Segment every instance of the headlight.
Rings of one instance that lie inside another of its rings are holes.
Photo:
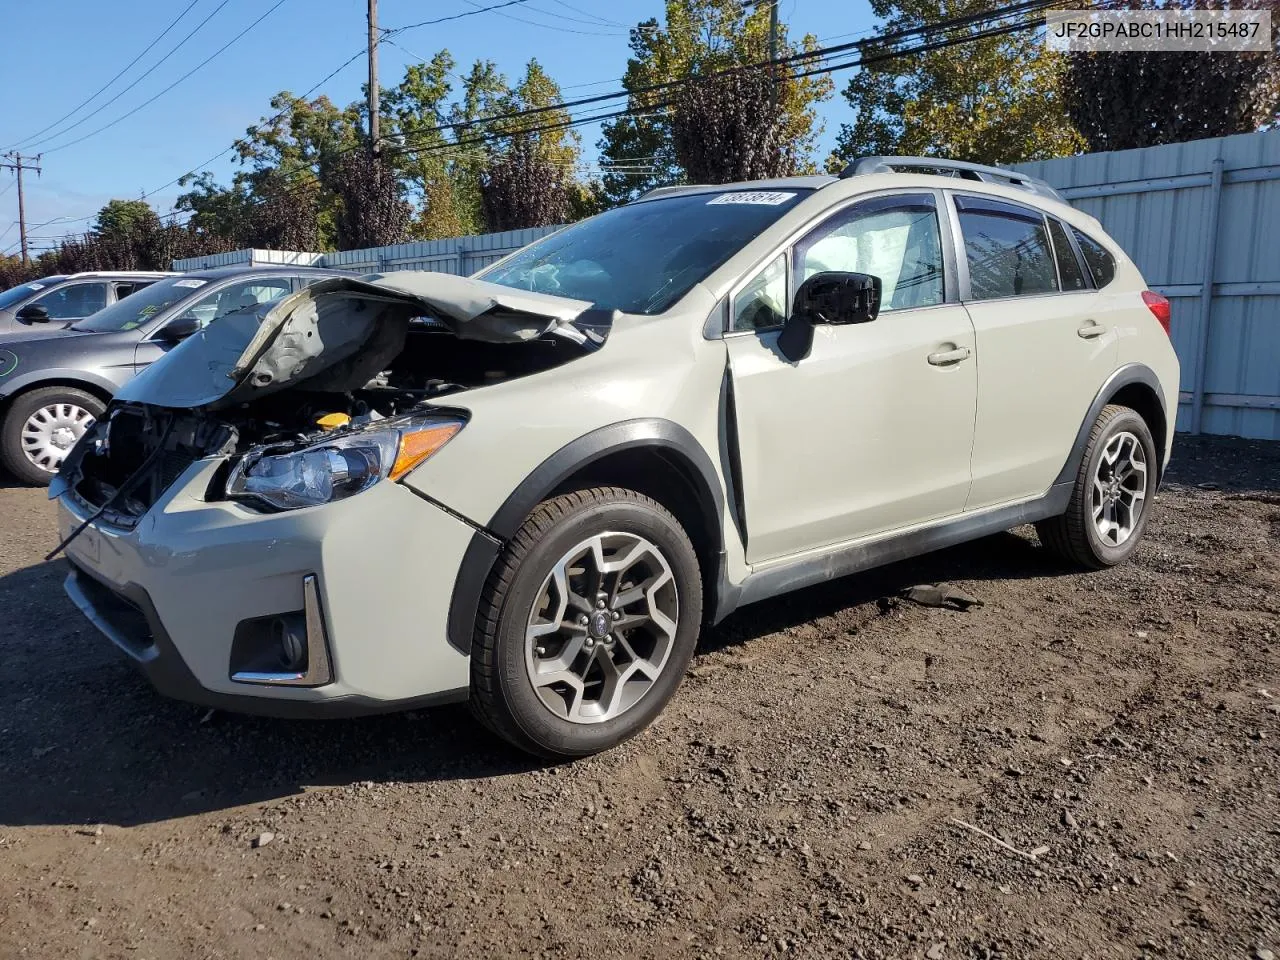
[[[281,510],[315,506],[350,497],[385,479],[396,480],[434,454],[463,427],[465,420],[434,417],[382,422],[369,428],[318,442],[306,448],[279,455],[247,454],[233,470],[227,482],[227,495],[233,499],[256,500]]]

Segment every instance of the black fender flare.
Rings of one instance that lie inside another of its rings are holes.
[[[567,443],[536,467],[505,500],[490,520],[475,532],[463,556],[452,593],[446,628],[448,644],[469,656],[481,595],[490,570],[503,546],[517,531],[536,506],[578,472],[609,455],[642,448],[657,451],[678,462],[692,483],[701,510],[709,517],[708,530],[714,530],[716,552],[722,559],[724,550],[722,522],[724,503],[723,485],[706,450],[684,426],[661,418],[640,418],[604,426]]]
[[[1069,455],[1062,469],[1053,482],[1054,486],[1059,484],[1075,482],[1092,427],[1103,409],[1124,387],[1137,383],[1149,387],[1158,399],[1164,418],[1165,436],[1173,429],[1166,406],[1162,387],[1156,374],[1144,364],[1132,362],[1118,368],[1103,384],[1089,408],[1080,426]],[[1164,450],[1157,450],[1157,483],[1162,479]]]

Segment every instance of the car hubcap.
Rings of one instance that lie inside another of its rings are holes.
[[[667,662],[675,637],[679,611],[676,584],[670,566],[660,550],[645,538],[629,533],[607,532],[583,541],[566,553],[546,576],[529,619],[526,634],[526,666],[533,688],[545,706],[557,716],[575,723],[598,723],[612,719],[634,706],[654,685]]]
[[[56,403],[38,409],[31,415],[23,426],[21,434],[21,447],[26,458],[36,467],[50,473],[56,472],[66,455],[85,432],[95,421],[95,417],[87,410],[73,403]]]
[[[1117,546],[1127,541],[1136,528],[1143,509],[1146,494],[1148,470],[1144,448],[1137,436],[1128,432],[1120,432],[1108,441],[1098,464],[1092,484],[1092,515],[1096,531],[1101,540],[1108,545]]]

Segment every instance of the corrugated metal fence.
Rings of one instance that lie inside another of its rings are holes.
[[[460,275],[470,275],[515,250],[560,228],[558,227],[536,227],[504,232],[319,254],[289,251],[247,249],[174,261],[171,268],[182,271],[233,265],[299,264],[330,267],[362,273],[382,273],[403,270],[422,270]]]
[[[1280,130],[1177,144],[1021,164],[1017,168],[1055,185],[1073,205],[1096,217],[1134,260],[1151,286],[1173,301],[1172,337],[1183,368],[1178,430],[1280,440]]]

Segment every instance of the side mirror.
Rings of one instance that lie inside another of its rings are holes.
[[[861,273],[828,271],[815,274],[803,282],[797,292],[791,313],[778,339],[779,349],[788,360],[795,363],[808,356],[812,345],[814,324],[838,325],[870,322],[879,315],[882,284],[879,277]]]
[[[157,332],[156,339],[167,343],[176,344],[196,333],[201,329],[200,320],[192,314],[187,314],[178,317],[166,324]]]
[[[47,323],[51,319],[47,307],[41,304],[28,304],[20,309],[16,314],[16,318],[21,322],[28,323]]]

